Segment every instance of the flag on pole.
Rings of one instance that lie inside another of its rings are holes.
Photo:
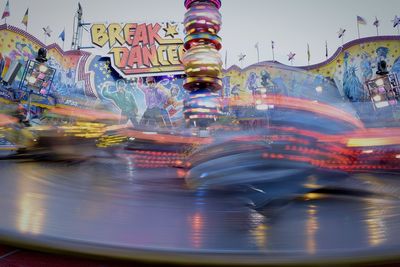
[[[310,51],[310,47],[308,43],[307,45],[307,51],[308,63],[310,63],[311,56]]]
[[[376,16],[375,18],[375,22],[374,20],[373,24],[376,28],[377,34],[378,37],[379,35],[379,30],[380,22]]]
[[[395,28],[400,25],[400,17],[398,17],[397,14],[393,20],[392,19],[393,25],[394,29]]]
[[[239,57],[239,61],[241,64],[242,69],[243,67],[243,63],[246,56],[246,55],[242,53],[237,57]]]
[[[10,16],[10,13],[9,0],[8,0],[5,7],[2,17],[2,19],[4,19]]]
[[[292,52],[291,51],[288,55],[288,61],[293,61],[295,56],[296,56],[296,54]]]
[[[65,29],[60,33],[59,37],[64,43],[65,40]]]
[[[48,36],[49,37],[51,37],[52,30],[51,29],[48,25],[46,28],[42,28],[44,32],[44,34]]]
[[[338,38],[342,38],[343,37],[345,32],[346,32],[346,29],[340,28],[340,30],[338,32]]]
[[[325,50],[326,54],[325,55],[327,59],[329,55],[328,52],[328,44],[326,40],[325,44],[325,45],[326,50],[325,48],[326,52]]]
[[[366,25],[367,23],[365,19],[360,16],[357,16],[357,21],[358,25],[362,24],[360,25]]]
[[[25,25],[27,28],[28,24],[29,11],[29,7],[26,11],[21,23]]]
[[[380,22],[377,18],[376,16],[375,19],[375,20],[373,24],[375,27],[379,27],[380,26]]]
[[[365,19],[360,16],[357,16],[357,26],[358,38],[362,37],[361,36],[360,33],[360,29],[359,25],[366,25],[367,23]]]

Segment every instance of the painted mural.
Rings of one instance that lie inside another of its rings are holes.
[[[183,102],[188,96],[182,85],[184,76],[164,73],[154,77],[121,76],[119,70],[115,70],[110,58],[81,51],[63,51],[56,43],[46,47],[40,40],[20,29],[9,25],[1,25],[0,30],[0,73],[3,78],[11,61],[18,61],[24,66],[28,60],[34,60],[38,49],[43,46],[48,49],[48,66],[55,69],[56,73],[48,97],[35,96],[33,105],[43,107],[55,105],[84,106],[102,105],[112,111],[121,115],[121,123],[130,123],[134,125],[163,126],[180,125],[183,115]],[[382,36],[362,39],[344,45],[327,61],[317,65],[296,68],[275,62],[265,62],[253,65],[244,69],[234,66],[225,71],[223,79],[224,85],[221,96],[227,98],[248,99],[257,94],[270,94],[304,98],[340,106],[344,103],[360,101],[367,97],[365,81],[376,78],[377,61],[384,60],[388,63],[388,70],[400,76],[400,36]],[[11,85],[1,87],[0,97],[26,102],[26,92],[19,92],[19,84],[22,78],[24,68],[22,67]]]
[[[54,102],[63,103],[71,96],[77,95],[81,96],[84,92],[84,82],[76,79],[77,76],[78,64],[81,59],[81,53],[76,51],[64,52],[56,45],[51,45],[47,47],[48,51],[48,60],[47,65],[55,69],[56,74],[50,89],[50,97],[52,101],[39,95],[35,96],[36,103],[44,106],[54,104]],[[29,60],[35,60],[38,49],[45,46],[41,41],[27,33],[15,27],[3,24],[0,28],[0,42],[2,78],[7,71],[8,66],[12,62],[16,61],[20,62],[22,66],[19,70],[14,80],[10,86],[13,90],[13,92],[19,100],[26,100],[26,94],[23,92],[18,92],[19,85],[23,76],[24,70],[26,65]]]
[[[324,76],[334,80],[342,96],[347,97],[354,102],[364,100],[366,94],[365,81],[377,78],[378,62],[385,59],[388,71],[397,74],[400,78],[400,36],[379,36],[359,39],[346,44],[337,50],[333,56],[325,62],[316,65],[304,67],[304,69]]]

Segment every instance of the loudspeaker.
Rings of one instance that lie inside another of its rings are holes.
[[[22,66],[20,62],[18,61],[12,61],[4,77],[3,81],[7,83],[8,84],[12,84],[16,77],[18,73]]]
[[[47,61],[47,49],[42,47],[42,48],[39,49],[37,54],[36,61],[40,62],[38,63],[43,63]]]

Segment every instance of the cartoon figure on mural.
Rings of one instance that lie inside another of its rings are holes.
[[[35,57],[36,53],[31,44],[25,44],[18,42],[16,42],[15,45],[16,50],[12,50],[9,55],[9,56],[11,59],[12,60],[16,60],[20,61],[21,64],[25,65],[26,61],[29,60],[33,60]]]
[[[390,50],[386,47],[380,47],[376,49],[377,58],[376,61],[378,62],[382,60],[386,60],[387,59],[387,55],[389,51]]]
[[[168,113],[170,119],[173,124],[177,124],[177,119],[181,118],[183,115],[183,103],[178,97],[181,89],[180,88],[177,84],[172,84],[171,87],[170,92],[170,96],[167,102],[167,105],[166,109]]]
[[[140,122],[141,125],[152,126],[172,126],[169,118],[168,113],[165,108],[167,105],[168,96],[165,91],[161,89],[159,85],[157,85],[154,77],[147,77],[146,82],[147,86],[139,85],[140,89],[144,92],[145,96],[146,104],[147,107]]]
[[[364,88],[362,84],[356,74],[357,69],[354,65],[350,66],[349,65],[350,52],[345,52],[344,57],[344,68],[343,85],[343,89],[345,94],[349,99],[352,102],[358,102],[364,99]]]
[[[258,88],[257,83],[257,78],[258,78],[256,73],[252,72],[251,72],[248,77],[247,81],[246,82],[246,88],[253,94],[251,95],[255,95]]]
[[[267,90],[272,88],[273,86],[273,84],[271,80],[271,76],[269,72],[265,70],[264,70],[262,71],[261,72],[261,84],[266,90],[267,88]]]
[[[240,92],[240,85],[238,84],[236,84],[232,87],[231,94],[235,99],[239,98]]]
[[[110,100],[114,102],[114,103],[121,111],[121,119],[119,123],[124,124],[130,121],[134,127],[138,124],[137,119],[138,110],[135,98],[133,94],[127,90],[127,85],[124,79],[119,79],[115,83],[116,90],[111,90],[112,87],[108,86],[103,88],[102,93],[103,97]]]
[[[372,61],[368,53],[364,52],[361,54],[360,71],[361,69],[362,79],[364,83],[367,81],[372,79],[373,75],[373,70]]]
[[[26,66],[25,65],[28,60],[34,60],[36,55],[36,53],[31,44],[24,44],[16,41],[15,46],[15,50],[10,51],[9,58],[13,61],[19,61],[19,64],[20,62],[22,66]],[[21,68],[17,75],[16,80],[21,81],[24,69],[24,68],[25,67]]]
[[[49,67],[56,69],[56,75],[53,81],[52,91],[58,93],[56,94],[65,95],[83,94],[83,89],[78,87],[75,81],[75,73],[76,71],[72,68],[64,68],[54,57],[50,57],[47,63]]]

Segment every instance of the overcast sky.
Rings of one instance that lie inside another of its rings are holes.
[[[357,30],[356,15],[361,16],[367,20],[368,25],[360,25],[361,37],[376,35],[376,28],[372,25],[376,15],[381,22],[380,35],[387,35],[398,34],[391,21],[396,15],[400,15],[400,0],[278,0],[274,1],[266,0],[223,0],[223,6],[221,10],[223,17],[223,29],[220,34],[223,39],[224,49],[220,52],[225,58],[225,48],[228,52],[228,65],[238,64],[238,56],[241,52],[247,55],[244,65],[249,65],[257,62],[257,53],[254,44],[259,43],[261,60],[272,60],[271,39],[276,42],[276,59],[283,63],[288,63],[287,56],[290,52],[296,53],[294,65],[307,65],[307,43],[309,43],[311,52],[311,64],[318,63],[325,59],[325,43],[327,39],[330,56],[341,44],[341,40],[337,36],[337,32],[341,27],[346,29],[345,42],[357,38]],[[80,0],[84,10],[84,18],[86,22],[135,22],[182,21],[185,11],[182,0]],[[65,26],[66,32],[66,40],[65,47],[70,48],[72,33],[72,24],[78,1],[74,0],[10,0],[11,17],[6,21],[10,24],[23,28],[21,21],[25,11],[29,6],[29,26],[28,31],[43,40],[43,34],[42,27],[49,25],[54,32],[52,38],[48,39],[47,43],[60,41],[56,39]],[[1,13],[7,0],[0,0]]]

